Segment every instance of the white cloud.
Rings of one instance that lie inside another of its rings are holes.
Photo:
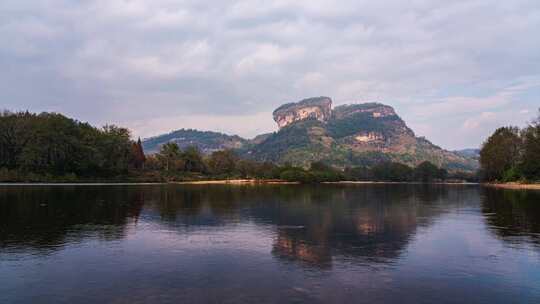
[[[472,117],[465,120],[462,126],[462,128],[466,131],[470,131],[476,129],[477,129],[484,124],[489,123],[493,123],[497,118],[497,114],[493,112],[483,112],[478,116]]]
[[[266,114],[270,123],[261,125],[272,131],[271,110],[280,104],[315,95],[333,96],[336,104],[372,100],[388,103],[396,107],[419,134],[428,136],[443,147],[454,147],[482,141],[484,133],[463,133],[459,137],[449,136],[469,119],[469,126],[474,126],[474,118],[486,113],[496,113],[499,123],[515,123],[516,118],[500,114],[504,112],[519,114],[517,109],[534,109],[524,96],[538,89],[540,82],[540,39],[534,39],[540,26],[540,4],[534,0],[499,1],[391,1],[346,0],[338,1],[312,0],[231,0],[217,1],[195,0],[139,0],[37,1],[3,0],[0,4],[0,59],[4,72],[0,74],[0,107],[35,110],[48,109],[64,110],[80,119],[94,122],[121,121],[134,128],[135,133],[155,133],[183,127],[189,121],[192,127],[207,129],[208,121],[232,122],[241,117]],[[242,134],[251,134],[249,123],[233,128]],[[166,117],[192,117],[201,120],[175,120]],[[487,130],[482,123],[476,130]]]

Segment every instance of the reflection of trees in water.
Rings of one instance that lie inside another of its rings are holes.
[[[476,188],[469,191],[462,188],[456,191],[446,187],[398,185],[332,186],[269,185],[257,186],[197,185],[192,186],[165,185],[159,186],[53,187],[0,188],[0,248],[8,246],[20,246],[42,248],[63,245],[69,235],[69,242],[88,237],[99,237],[103,239],[118,239],[124,237],[129,223],[140,218],[176,229],[180,233],[190,233],[182,228],[196,229],[202,227],[233,225],[242,222],[276,226],[276,237],[273,247],[273,253],[277,258],[302,261],[323,267],[331,265],[332,257],[336,255],[360,257],[384,261],[396,258],[419,226],[427,225],[438,215],[447,210],[449,202],[456,203],[466,199],[458,196],[476,194]]]
[[[198,186],[168,187],[158,201],[153,202],[152,208],[158,210],[161,218],[166,220],[163,224],[190,226],[215,226],[233,224],[241,220],[246,221],[250,220],[256,223],[275,225],[277,230],[272,252],[278,259],[295,260],[322,267],[329,267],[333,256],[338,254],[382,261],[387,261],[396,258],[419,226],[430,224],[435,217],[449,208],[447,196],[451,195],[456,204],[464,200],[462,192],[466,192],[468,196],[477,194],[476,188],[462,188],[451,190],[447,187],[398,185],[340,186],[301,186],[297,185],[261,186]]]
[[[517,244],[532,243],[540,247],[540,192],[536,191],[513,190],[485,188],[482,193],[482,208],[489,230],[501,239],[511,244]]]
[[[70,238],[69,243],[88,237],[95,237],[106,240],[114,240],[124,237],[127,223],[138,218],[144,202],[144,192],[137,188],[121,187],[44,187],[10,187],[0,188],[0,248],[10,247],[15,248],[34,248],[46,252],[66,243],[66,237]]]

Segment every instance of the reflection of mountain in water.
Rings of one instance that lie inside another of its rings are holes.
[[[306,208],[301,205],[293,204],[282,209],[277,219],[279,225],[286,227],[304,224],[303,229],[278,229],[278,236],[275,242],[273,252],[279,259],[296,260],[323,267],[331,266],[332,258],[338,255],[345,257],[355,257],[354,262],[361,262],[365,259],[375,262],[389,262],[397,258],[419,226],[428,224],[443,210],[429,206],[440,201],[448,194],[445,188],[394,186],[388,186],[332,189],[333,195],[325,200],[319,200],[306,203],[318,205],[313,208]]]
[[[0,188],[0,248],[15,248],[20,247],[52,250],[68,242],[75,242],[87,238],[97,238],[101,240],[112,240],[124,238],[131,224],[141,221],[162,225],[181,234],[187,234],[205,227],[233,226],[241,222],[274,227],[275,235],[272,252],[274,256],[283,261],[296,261],[321,267],[330,267],[334,257],[355,257],[354,261],[362,262],[364,258],[371,261],[390,262],[398,257],[419,227],[430,224],[438,216],[451,209],[464,200],[477,200],[477,188],[454,188],[430,186],[378,185],[364,186],[247,186],[170,186],[40,187]]]
[[[515,245],[532,243],[540,247],[540,192],[534,191],[522,191],[498,189],[493,189],[489,188],[484,190],[482,194],[482,208],[487,224],[489,230],[493,232],[496,236],[508,243]]]

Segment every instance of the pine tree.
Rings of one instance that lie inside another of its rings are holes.
[[[145,156],[141,140],[139,137],[136,143],[135,141],[132,145],[132,164],[134,168],[139,169],[144,169],[144,164],[146,161],[146,156]]]

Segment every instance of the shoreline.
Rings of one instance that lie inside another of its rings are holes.
[[[300,182],[292,181],[288,181],[277,179],[222,179],[220,180],[204,180],[182,181],[156,182],[79,182],[81,183],[73,182],[35,182],[37,183],[29,182],[28,183],[22,182],[0,182],[0,186],[108,186],[150,185],[166,185],[170,184],[183,185],[290,185],[301,184]],[[322,182],[312,184],[345,185],[382,185],[387,184],[432,185],[485,185],[480,183],[460,182],[435,182],[431,183],[413,182],[369,181],[337,181],[333,182]]]
[[[484,186],[489,187],[502,189],[521,190],[540,190],[540,184],[536,183],[534,184],[530,184],[510,183],[485,183]]]
[[[294,182],[282,180],[272,179],[225,179],[221,180],[211,180],[189,181],[178,181],[168,182],[168,184],[201,185],[221,184],[238,185],[249,185],[272,184],[299,184],[299,182]]]
[[[422,182],[402,182],[382,181],[338,181],[334,182],[322,182],[322,184],[342,184],[346,185],[365,184],[398,184],[419,185],[478,185],[481,183],[465,182],[430,182],[426,183]]]

